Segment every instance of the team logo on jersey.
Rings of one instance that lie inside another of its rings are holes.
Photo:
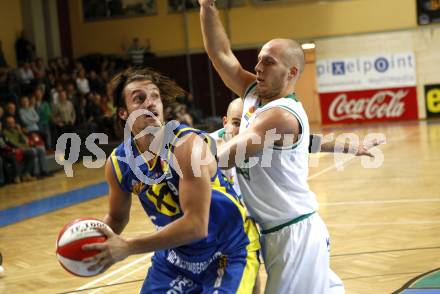
[[[135,180],[133,184],[133,180],[132,182],[132,193],[136,194],[137,195],[144,189],[145,185],[144,183],[140,182],[136,182]]]
[[[255,109],[256,111],[255,106],[253,106],[249,108],[247,113],[246,113],[244,117],[248,122],[250,118],[255,111]]]
[[[171,192],[166,182],[162,182],[162,183],[150,185],[146,193],[147,198],[154,204],[158,212],[171,217],[176,215],[181,212],[180,208],[178,204],[178,197]]]
[[[401,288],[392,294],[403,294],[416,293],[420,294],[427,293],[425,294],[436,293],[440,293],[440,268],[436,269],[418,276],[414,278],[409,281]]]

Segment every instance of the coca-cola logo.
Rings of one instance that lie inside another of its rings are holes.
[[[332,101],[328,110],[329,118],[333,121],[339,121],[349,119],[355,120],[364,119],[371,119],[392,118],[401,117],[405,110],[405,104],[402,100],[408,95],[409,91],[407,90],[399,90],[397,91],[385,90],[377,92],[370,98],[348,99],[347,94],[344,93],[339,95]]]

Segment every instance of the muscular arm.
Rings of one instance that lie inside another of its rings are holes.
[[[259,153],[265,146],[265,139],[268,146],[272,144],[278,145],[282,145],[285,143],[292,144],[297,141],[300,129],[299,123],[293,115],[287,111],[280,108],[273,108],[261,113],[252,123],[250,127],[221,146],[218,153],[219,167],[223,169],[228,169],[240,163],[235,160],[237,155],[245,147],[244,158],[238,158],[238,161],[241,161]],[[267,143],[270,137],[265,135],[271,132],[279,135],[279,138],[275,138],[271,143]],[[286,137],[290,134],[290,138]]]
[[[243,69],[239,62],[232,52],[230,43],[219,17],[219,13],[214,4],[214,0],[198,0],[201,7],[200,12],[200,17],[204,46],[207,53],[215,68],[228,88],[229,88],[242,98],[247,87],[256,79],[255,75]]]
[[[136,254],[181,246],[198,240],[207,236],[208,230],[210,202],[211,202],[211,191],[209,165],[200,165],[200,170],[201,174],[198,175],[194,172],[192,164],[196,165],[197,158],[201,158],[209,152],[206,144],[197,135],[189,135],[190,137],[181,144],[175,148],[175,155],[181,170],[182,176],[179,182],[179,200],[183,213],[182,217],[164,227],[163,229],[153,234],[128,240],[130,254]]]
[[[129,220],[132,198],[130,194],[122,191],[118,184],[112,166],[111,159],[110,157],[107,161],[105,168],[105,176],[109,186],[109,211],[105,216],[103,220],[106,224],[110,226],[115,233],[120,234],[123,230],[127,224]]]
[[[312,134],[311,133],[310,138],[309,152],[312,153],[324,152],[331,153],[340,153],[353,154],[357,156],[365,156],[373,157],[375,156],[368,150],[372,148],[386,142],[379,140],[374,140],[370,142],[366,142],[365,144],[360,143],[359,145],[354,145],[349,142],[335,141],[326,142],[322,142],[322,137],[318,135]]]
[[[216,168],[216,163],[205,142],[196,135],[188,135],[189,138],[180,145],[175,148],[175,156],[178,161],[182,174],[179,184],[179,201],[183,212],[183,216],[169,224],[157,232],[151,234],[138,236],[127,240],[120,237],[113,232],[104,228],[100,230],[108,237],[107,242],[87,245],[83,246],[83,250],[100,250],[100,253],[92,257],[85,259],[84,262],[90,263],[89,270],[93,270],[102,267],[106,269],[116,262],[124,259],[130,255],[144,253],[181,246],[201,239],[207,236],[208,232],[209,216],[209,212],[211,200],[211,190],[210,181],[211,175]],[[126,222],[114,221],[118,218],[118,214],[112,213],[110,208],[109,218],[106,216],[105,221],[116,229],[120,228]],[[204,156],[212,158],[209,162],[200,164],[200,160],[194,164],[193,163]],[[114,201],[110,206],[117,205],[118,201]],[[192,169],[198,164],[199,169]],[[122,216],[127,214],[123,214],[119,217],[128,220]],[[115,222],[120,225],[115,225]]]

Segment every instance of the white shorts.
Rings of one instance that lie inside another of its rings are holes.
[[[345,292],[343,284],[339,277],[330,269],[329,236],[327,228],[317,212],[310,216],[310,217],[272,233],[262,235],[261,239],[263,256],[268,277],[265,292],[267,294],[284,294],[288,293],[301,294],[341,294]]]

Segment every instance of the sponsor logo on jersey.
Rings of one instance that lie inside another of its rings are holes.
[[[245,118],[248,122],[250,119],[250,118],[255,111],[255,106],[252,106],[252,108],[251,106],[245,115]]]
[[[162,183],[150,185],[146,193],[147,198],[154,204],[158,212],[171,217],[176,215],[181,212],[180,208],[178,204],[178,197],[171,192],[166,182],[162,182]]]

